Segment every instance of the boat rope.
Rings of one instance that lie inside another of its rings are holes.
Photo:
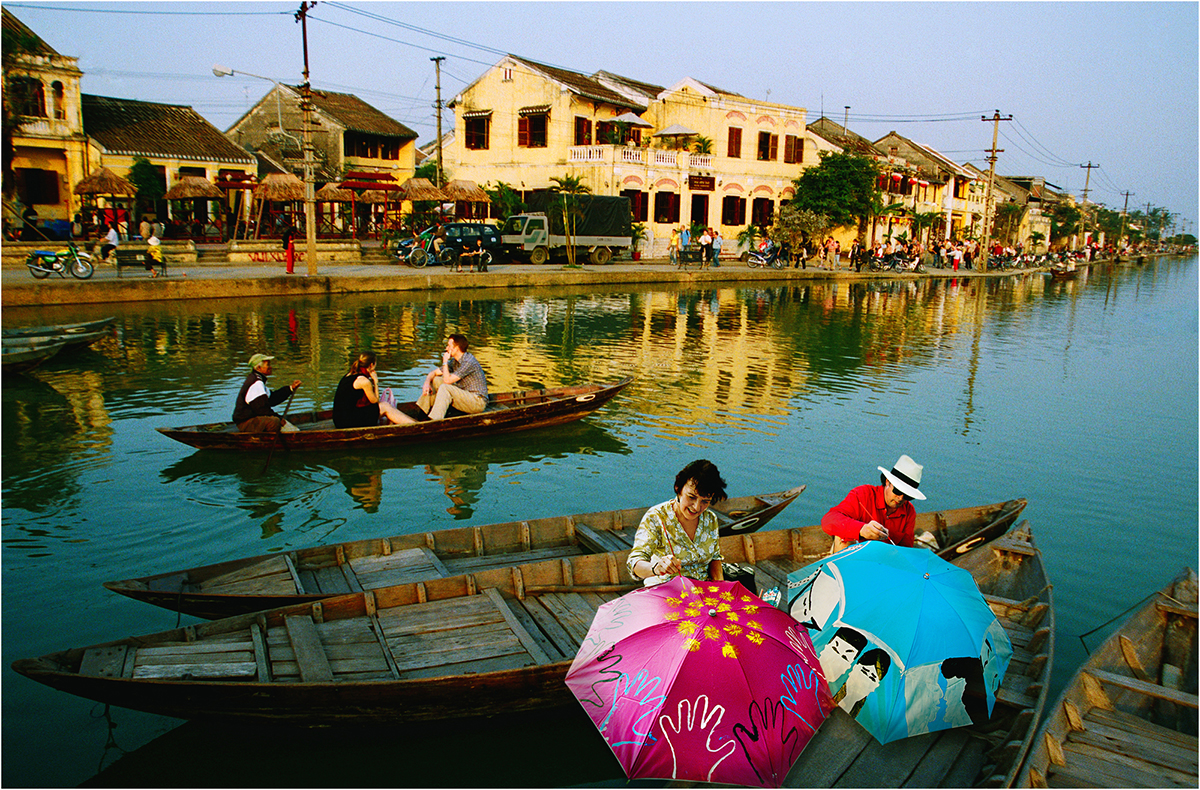
[[[1105,622],[1090,630],[1078,636],[1086,652],[1089,656],[1091,652],[1087,645],[1085,638],[1110,625],[1119,618],[1123,617],[1136,608],[1139,607],[1156,595],[1162,594],[1159,591],[1153,591],[1121,612],[1120,612]]]

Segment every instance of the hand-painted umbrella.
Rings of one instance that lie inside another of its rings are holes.
[[[926,550],[905,548],[876,541],[865,541],[788,575],[788,607],[793,617],[807,627],[836,702],[882,743],[914,735],[987,721],[995,704],[995,696],[1012,654],[1012,645],[969,573]]]
[[[768,605],[736,582],[696,582],[681,576],[661,585],[634,591],[601,606],[565,679],[631,779],[647,777],[777,787],[833,705],[815,653],[805,631],[783,612]]]

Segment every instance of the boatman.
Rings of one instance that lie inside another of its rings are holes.
[[[275,357],[259,353],[250,357],[249,364],[252,369],[240,388],[231,418],[241,432],[295,432],[299,429],[273,412],[272,407],[289,399],[301,383],[299,379],[270,393],[267,387],[267,379],[272,372],[271,362]]]
[[[883,540],[899,546],[912,547],[914,542],[915,512],[910,500],[926,500],[925,496],[919,489],[923,468],[907,455],[901,455],[890,470],[879,466],[881,486],[863,485],[851,490],[843,501],[829,510],[821,520],[822,530],[834,537],[834,552],[861,540]]]
[[[467,351],[469,344],[467,338],[460,334],[451,334],[447,341],[442,365],[428,373],[422,387],[422,393],[416,403],[432,420],[444,419],[451,404],[457,410],[466,414],[476,414],[484,411],[488,403],[488,394],[486,377],[477,359]]]

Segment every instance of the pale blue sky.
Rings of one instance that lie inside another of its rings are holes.
[[[993,128],[979,119],[997,109],[1015,120],[1001,125],[999,173],[1041,176],[1079,196],[1087,173],[1078,165],[1093,162],[1089,198],[1119,210],[1129,190],[1131,207],[1162,206],[1182,216],[1195,234],[1200,170],[1198,5],[1194,2],[1141,3],[943,2],[697,2],[668,3],[492,2],[321,2],[311,11],[307,34],[313,87],[354,93],[418,132],[422,144],[435,136],[433,55],[443,55],[442,94],[446,102],[507,52],[587,74],[601,69],[666,87],[687,76],[739,94],[807,108],[810,122],[824,112],[840,123],[849,104],[850,128],[874,140],[892,130],[982,168]],[[190,105],[223,130],[270,88],[261,80],[212,76],[214,63],[297,84],[303,68],[300,25],[292,17],[300,3],[90,3],[23,0],[4,4],[59,52],[80,58],[85,93]]]

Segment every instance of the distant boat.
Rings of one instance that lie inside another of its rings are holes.
[[[109,334],[116,321],[116,316],[98,320],[78,323],[28,327],[6,328],[0,330],[0,336],[5,344],[20,342],[24,339],[37,340],[63,340],[69,348],[89,344]]]
[[[1020,787],[1198,787],[1197,690],[1197,576],[1187,568],[1121,625],[1082,665],[1047,715],[1020,776]]]
[[[276,433],[243,433],[231,422],[158,429],[163,435],[199,449],[253,451],[292,450],[342,450],[463,439],[547,427],[577,420],[601,407],[632,382],[632,376],[615,382],[579,385],[550,389],[491,393],[486,411],[476,414],[463,414],[452,411],[446,419],[430,420],[414,402],[398,403],[399,410],[420,421],[413,424],[344,428],[334,428],[331,410],[288,416],[288,421],[298,428],[298,432]]]
[[[0,368],[5,372],[23,372],[33,369],[65,348],[67,344],[62,340],[33,339],[23,338],[18,342],[12,342],[4,340],[0,349]]]

